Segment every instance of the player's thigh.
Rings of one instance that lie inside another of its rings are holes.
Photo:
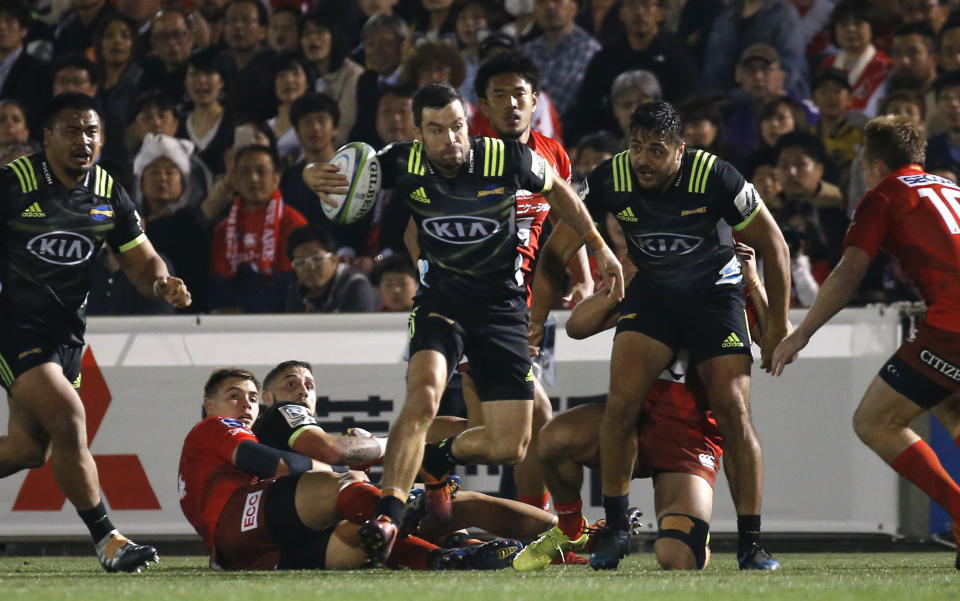
[[[627,330],[622,330],[617,333],[614,339],[610,369],[610,395],[608,399],[608,407],[618,408],[624,405],[635,406],[639,412],[644,399],[656,382],[661,372],[666,369],[673,357],[673,352],[670,347],[660,341],[640,332]]]
[[[709,482],[701,476],[687,473],[665,472],[656,475],[654,481],[654,501],[657,518],[671,513],[688,515],[709,522],[712,514],[713,500],[713,488]]]
[[[948,431],[952,439],[957,439],[960,435],[960,393],[954,393],[944,401],[934,407],[931,411],[938,420]]]
[[[470,323],[464,323],[467,334],[467,354],[471,363],[470,374],[476,384],[479,398],[483,403],[494,401],[532,401],[534,397],[533,386],[534,375],[527,337],[527,317],[525,312],[498,313],[492,312],[471,316]],[[486,410],[484,409],[484,424],[489,425],[486,421]]]
[[[731,355],[742,356],[747,366],[752,362],[751,347],[751,340],[744,297],[737,285],[714,286],[678,296],[676,305],[674,309],[680,330],[681,345],[689,351],[691,365],[700,365],[714,358]]]
[[[436,390],[437,403],[449,378],[463,353],[464,339],[463,327],[452,317],[440,307],[443,303],[426,301],[415,307],[410,315],[408,332],[410,360],[408,365],[407,384],[408,393],[425,387]]]
[[[462,390],[467,412],[467,416],[469,427],[477,427],[484,425],[482,409],[482,404],[476,384],[468,372],[462,374]]]
[[[913,419],[928,410],[919,405],[908,397],[893,388],[881,376],[876,376],[871,382],[854,413],[854,424],[856,429],[891,428],[900,428],[907,427]]]
[[[482,403],[482,413],[487,437],[491,444],[497,445],[501,444],[510,446],[519,445],[525,446],[532,434],[533,400],[503,400],[501,401],[490,401]]]
[[[538,454],[544,461],[568,459],[580,465],[596,468],[600,466],[599,449],[599,434],[605,406],[595,403],[578,406],[555,416],[541,429],[538,441]]]
[[[923,409],[932,409],[960,392],[960,333],[953,332],[931,327],[922,322],[913,334],[904,341],[893,356],[882,366],[878,373],[878,378],[882,380],[893,390]]]
[[[37,422],[54,442],[61,441],[74,440],[78,443],[86,444],[85,413],[80,397],[73,385],[66,379],[63,369],[58,363],[44,362],[29,369],[16,378],[11,389],[11,395],[24,412]]]
[[[749,355],[741,354],[724,354],[707,359],[697,364],[697,374],[703,383],[710,406],[721,421],[725,417],[730,417],[749,412],[750,375],[751,359]]]
[[[9,407],[7,431],[6,436],[0,437],[0,456],[4,461],[11,460],[15,463],[23,463],[28,467],[37,467],[43,464],[49,451],[50,443],[50,438],[43,426],[25,407],[12,396],[8,396],[8,403]]]
[[[367,558],[360,544],[358,533],[359,526],[343,520],[334,529],[329,538],[326,549],[324,569],[354,569],[366,566]]]
[[[336,499],[342,486],[346,483],[344,476],[353,477],[346,474],[338,474],[331,472],[307,472],[300,476],[295,489],[295,508],[297,514],[306,526],[314,530],[318,530],[328,527],[336,522],[337,515],[336,508]]]

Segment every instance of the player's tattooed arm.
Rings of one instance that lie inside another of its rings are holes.
[[[318,428],[309,428],[297,437],[291,448],[296,452],[327,464],[336,465],[355,465],[367,463],[382,457],[385,447],[384,439],[369,437],[342,436],[329,434]]]

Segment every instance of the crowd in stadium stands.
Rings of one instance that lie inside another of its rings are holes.
[[[907,115],[929,138],[926,169],[954,181],[960,174],[960,9],[958,0],[32,0],[0,0],[0,159],[4,163],[41,149],[46,105],[58,92],[77,91],[96,97],[103,110],[106,140],[99,163],[131,192],[155,247],[194,294],[193,313],[408,311],[417,276],[402,241],[409,211],[385,189],[367,218],[349,226],[333,226],[301,176],[304,164],[329,160],[342,143],[361,140],[378,148],[415,137],[411,96],[425,83],[448,82],[464,94],[472,135],[493,135],[472,86],[482,60],[505,48],[519,48],[538,63],[542,83],[532,128],[566,144],[577,180],[626,146],[626,125],[635,106],[647,100],[664,99],[682,108],[688,145],[703,148],[733,163],[756,187],[777,218],[792,252],[793,306],[809,306],[839,256],[849,217],[865,189],[860,166],[860,131],[869,118],[883,114]],[[90,301],[90,314],[155,313],[171,308],[139,297],[106,247],[100,257]],[[881,254],[855,299],[859,304],[920,298],[896,264]],[[613,220],[602,229],[615,248],[618,236]]]

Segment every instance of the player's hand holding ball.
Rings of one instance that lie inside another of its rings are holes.
[[[324,215],[333,223],[341,225],[357,222],[364,217],[375,204],[381,187],[381,170],[376,151],[370,145],[360,142],[353,142],[345,145],[336,152],[328,164],[310,164],[304,168],[304,182],[321,197]]]
[[[329,163],[310,163],[305,166],[303,173],[303,179],[307,186],[318,195],[325,204],[335,207],[339,204],[330,198],[329,194],[345,194],[349,185],[349,181],[346,176],[340,173],[337,166]]]

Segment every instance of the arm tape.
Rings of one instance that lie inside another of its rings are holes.
[[[297,474],[308,471],[312,468],[312,461],[308,458],[297,453],[281,451],[258,442],[247,440],[238,445],[236,453],[236,467],[247,473],[260,478],[270,478],[276,476],[278,464],[281,459],[288,465],[290,474]]]

